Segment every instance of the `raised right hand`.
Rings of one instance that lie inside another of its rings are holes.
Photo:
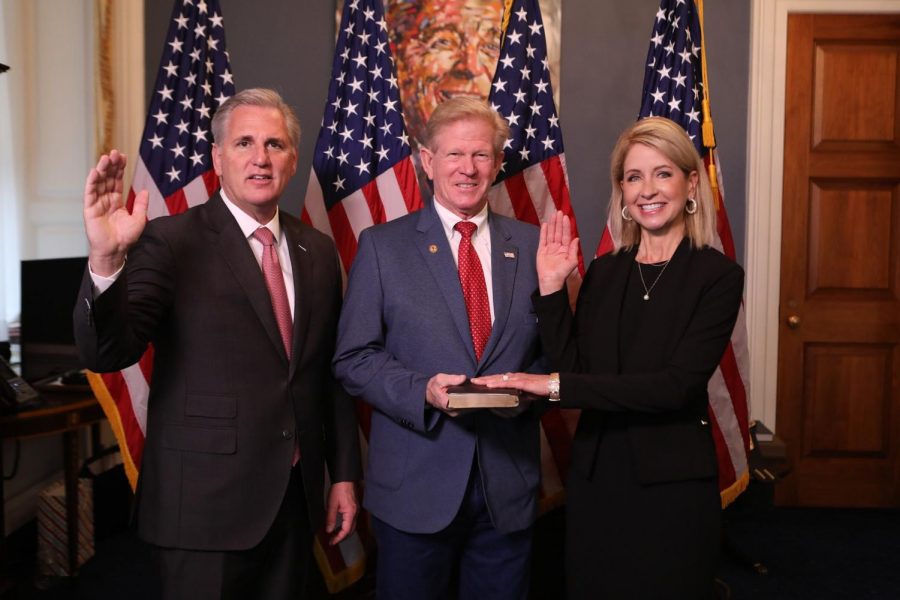
[[[568,276],[578,265],[578,250],[579,238],[572,238],[569,218],[561,210],[553,214],[548,222],[541,224],[540,237],[536,260],[536,264],[540,294],[545,295],[553,293],[562,289]]]
[[[127,158],[116,150],[112,150],[108,155],[103,155],[88,175],[85,186],[83,212],[86,232],[89,245],[89,262],[92,270],[95,274],[103,276],[111,275],[123,265],[129,248],[137,241],[145,225],[149,195],[145,190],[137,194],[131,214],[125,207],[123,196],[123,177]]]

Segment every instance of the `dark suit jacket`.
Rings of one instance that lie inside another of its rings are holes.
[[[539,317],[541,337],[552,368],[561,371],[561,407],[583,408],[572,449],[572,469],[591,480],[596,451],[606,417],[613,413],[625,416],[634,467],[640,484],[711,477],[717,473],[715,452],[709,425],[707,385],[728,344],[740,306],[743,287],[743,269],[714,249],[691,250],[686,239],[679,247],[654,290],[654,296],[671,300],[668,310],[648,312],[649,317],[637,326],[637,337],[626,344],[630,351],[623,356],[620,352],[620,312],[637,248],[598,258],[590,265],[579,294],[575,317],[571,315],[565,290],[542,297],[535,293],[534,302]]]
[[[74,314],[77,346],[85,366],[96,371],[115,371],[135,363],[150,343],[154,346],[154,363],[148,405],[147,431],[138,492],[137,527],[142,538],[160,546],[207,550],[237,550],[255,546],[269,529],[284,497],[290,474],[295,435],[299,436],[303,481],[312,527],[322,523],[324,467],[327,458],[332,482],[360,478],[357,424],[351,400],[334,381],[329,366],[341,301],[341,274],[332,240],[282,211],[280,222],[289,243],[295,293],[292,361],[287,360],[261,270],[233,215],[218,195],[180,215],[151,220],[137,243],[129,252],[125,271],[109,289],[95,299],[90,275],[86,273]]]
[[[336,375],[351,394],[360,396],[373,407],[366,476],[365,505],[375,516],[402,531],[431,534],[447,526],[453,520],[464,496],[476,449],[487,502],[496,529],[505,532],[526,529],[536,516],[540,450],[538,416],[530,409],[515,417],[505,419],[483,409],[453,418],[426,405],[426,383],[437,373],[476,375],[530,369],[539,357],[538,331],[529,296],[537,287],[535,264],[538,228],[491,213],[489,218],[495,321],[481,360],[476,362],[457,268],[439,217],[431,204],[418,212],[363,231],[349,279],[334,362]]]

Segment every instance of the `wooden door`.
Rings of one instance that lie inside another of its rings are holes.
[[[779,503],[796,505],[878,507],[900,506],[900,217],[900,15],[844,15],[790,14],[788,27],[781,266],[777,432],[786,442],[793,471],[778,488]]]

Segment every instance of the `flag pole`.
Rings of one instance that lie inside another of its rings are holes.
[[[702,83],[702,109],[703,117],[702,130],[703,144],[709,151],[708,175],[713,194],[716,210],[720,209],[720,197],[715,154],[712,150],[716,147],[713,121],[711,115],[710,97],[707,70],[706,45],[706,38],[704,28],[704,17],[703,0],[695,0],[701,33],[701,61]]]

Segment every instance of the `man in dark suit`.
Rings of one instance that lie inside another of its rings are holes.
[[[76,338],[83,364],[96,371],[115,371],[134,363],[152,342],[155,351],[149,398],[145,449],[137,494],[136,520],[139,536],[157,547],[164,598],[301,598],[312,551],[312,534],[325,518],[334,544],[353,531],[357,509],[353,480],[360,478],[357,424],[351,400],[333,380],[330,363],[341,299],[341,272],[332,240],[278,209],[278,198],[296,170],[300,126],[291,108],[272,90],[245,90],[222,104],[213,118],[213,161],[222,189],[207,202],[177,216],[146,221],[148,192],[138,193],[131,215],[122,205],[122,179],[126,158],[114,150],[101,158],[86,180],[83,215],[89,244],[89,265],[74,313]],[[323,487],[326,461],[332,483],[325,512]]]
[[[533,368],[540,355],[538,332],[529,296],[537,287],[534,258],[538,241],[538,228],[488,211],[487,193],[500,168],[508,128],[505,121],[481,100],[460,97],[441,103],[428,122],[421,162],[434,185],[434,201],[417,213],[362,231],[341,317],[334,365],[336,374],[347,389],[374,407],[369,442],[365,506],[373,515],[373,526],[378,545],[376,595],[381,598],[444,598],[455,588],[461,598],[526,598],[532,523],[536,516],[539,475],[539,419],[533,406],[511,413],[481,409],[459,412],[449,410],[447,388],[477,375]]]

